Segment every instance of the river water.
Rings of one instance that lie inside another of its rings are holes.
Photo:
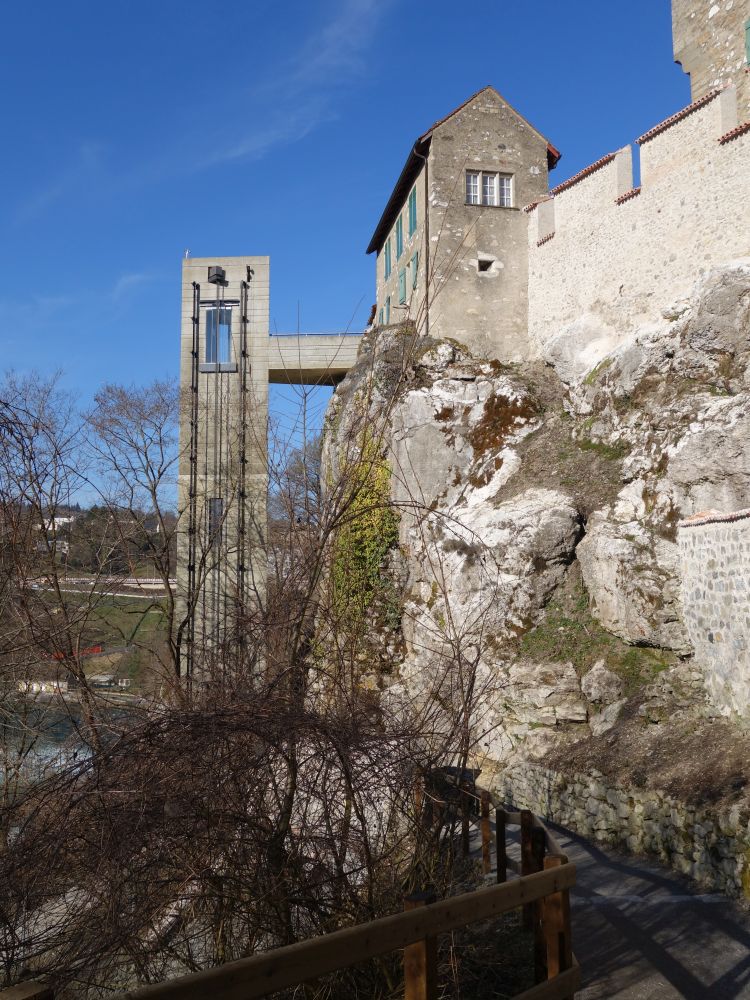
[[[74,700],[64,704],[35,702],[16,704],[11,711],[6,707],[0,718],[0,782],[5,783],[9,772],[22,778],[24,782],[37,780],[66,765],[85,759],[89,754],[80,706]],[[116,724],[127,718],[127,709],[118,708],[111,711],[111,721]]]

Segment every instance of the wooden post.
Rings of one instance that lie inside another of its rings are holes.
[[[429,936],[404,948],[404,1000],[437,1000],[437,942],[435,936]],[[404,909],[408,911],[435,902],[435,895],[431,892],[416,892],[404,898]]]
[[[507,881],[507,864],[506,841],[506,815],[504,809],[496,809],[495,819],[496,825],[496,880],[498,884]]]
[[[543,924],[546,944],[547,978],[552,979],[562,972],[572,968],[572,939],[569,894],[567,890],[548,895],[543,901]],[[548,870],[568,863],[568,858],[564,855],[548,855],[544,861],[544,869]],[[572,995],[563,999],[572,1000]]]
[[[491,841],[490,816],[490,796],[488,791],[484,790],[481,793],[481,818],[480,822],[482,849],[482,865],[484,874],[490,873],[491,867]]]
[[[537,983],[543,982],[546,977],[546,945],[544,932],[542,924],[543,908],[543,900],[537,900],[532,905],[532,923],[534,934],[535,978]],[[538,827],[533,827],[531,833],[531,850],[533,871],[538,872],[544,870],[544,859],[546,843],[545,829]]]
[[[533,862],[531,837],[532,831],[533,815],[530,810],[521,810],[520,814],[521,842],[521,875],[525,876],[533,873]],[[532,930],[532,904],[524,904],[523,909],[523,916],[522,921],[524,930]]]
[[[470,852],[470,800],[466,783],[462,781],[461,786],[460,800],[461,816],[461,829],[462,857],[467,858]]]
[[[423,823],[424,797],[424,777],[423,773],[419,773],[415,781],[414,794],[415,813],[416,817],[417,827],[421,830]]]

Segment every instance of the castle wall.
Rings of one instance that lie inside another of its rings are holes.
[[[750,653],[747,636],[750,631],[750,510],[730,514],[696,517],[680,523],[678,535],[682,574],[684,621],[697,663],[704,670],[706,686],[713,703],[725,714],[747,715],[750,708]]]
[[[747,70],[747,59],[745,35],[746,24],[750,19],[750,0],[672,0],[674,58],[690,76],[692,101],[697,100],[716,87],[732,84],[737,88],[741,122],[750,119],[750,75]]]
[[[611,348],[641,324],[658,319],[662,310],[687,293],[702,271],[730,259],[750,255],[750,129],[738,128],[735,90],[728,88],[673,116],[640,139],[641,186],[634,189],[630,146],[611,154],[551,192],[551,198],[529,208],[529,330],[533,353],[544,355],[545,345],[572,324],[586,325]]]

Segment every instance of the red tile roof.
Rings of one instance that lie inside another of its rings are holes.
[[[719,138],[719,143],[724,144],[729,142],[750,131],[750,120],[737,126]]]
[[[723,514],[715,510],[712,509],[694,514],[678,522],[678,528],[688,528],[717,523],[730,523],[750,518],[750,509],[741,509],[737,511]]]
[[[620,205],[632,199],[641,194],[642,187],[638,186],[633,188],[627,192],[615,199],[616,204]]]
[[[708,103],[721,93],[721,89],[715,89],[652,128],[636,140],[637,144],[642,145],[669,128],[674,124],[688,116]]]
[[[602,168],[614,159],[616,153],[610,153],[596,161],[561,184],[550,190],[550,195],[556,195],[581,181],[586,177]]]
[[[526,213],[530,213],[534,211],[537,207],[547,201],[551,200],[551,195],[548,195],[533,202],[525,206],[522,210]]]

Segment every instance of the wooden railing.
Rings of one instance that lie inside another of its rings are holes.
[[[159,984],[148,986],[120,995],[117,1000],[219,1000],[254,1000],[400,949],[404,949],[405,983],[405,1000],[433,1000],[437,997],[435,936],[537,901],[560,899],[575,884],[575,865],[566,864],[521,879],[434,902],[412,898],[407,904],[410,908],[403,912]],[[561,1000],[572,996],[579,983],[579,967],[573,965],[552,979],[520,994],[517,1000]],[[551,917],[561,912],[561,906],[553,904],[545,907]],[[563,921],[557,920],[556,932],[563,934]]]
[[[481,836],[482,867],[485,873],[491,870],[492,838],[491,810],[494,810],[497,879],[494,885],[438,901],[428,893],[416,893],[404,899],[405,911],[318,937],[118,995],[116,1000],[255,1000],[398,950],[403,950],[404,1000],[438,1000],[436,936],[522,907],[524,928],[534,931],[536,985],[516,996],[513,1000],[571,1000],[580,984],[580,970],[572,951],[569,894],[577,873],[542,822],[528,810],[508,811],[498,805],[488,791],[460,785],[452,799],[438,797],[428,785],[418,793],[433,822],[446,809],[460,823],[462,851],[469,854],[471,822],[478,823]],[[51,991],[43,983],[27,983],[0,994],[1,1000],[53,1000]],[[506,829],[515,823],[521,827],[521,864],[506,855]],[[508,882],[507,869],[517,872],[520,877]]]
[[[537,873],[568,866],[568,859],[554,836],[541,819],[529,810],[510,811],[487,789],[442,771],[438,772],[441,783],[451,786],[454,795],[450,798],[441,798],[429,788],[436,782],[425,780],[425,795],[430,805],[432,823],[436,822],[443,809],[457,810],[460,817],[462,854],[466,857],[470,854],[470,826],[473,821],[480,827],[482,870],[486,876],[492,869],[492,817],[494,813],[496,870],[496,883],[505,884],[509,869],[522,879]],[[569,895],[567,891],[549,898],[523,904],[523,928],[534,933],[535,976],[537,983],[554,979],[577,965],[572,949],[572,934]],[[520,863],[507,855],[507,826],[520,827]]]

